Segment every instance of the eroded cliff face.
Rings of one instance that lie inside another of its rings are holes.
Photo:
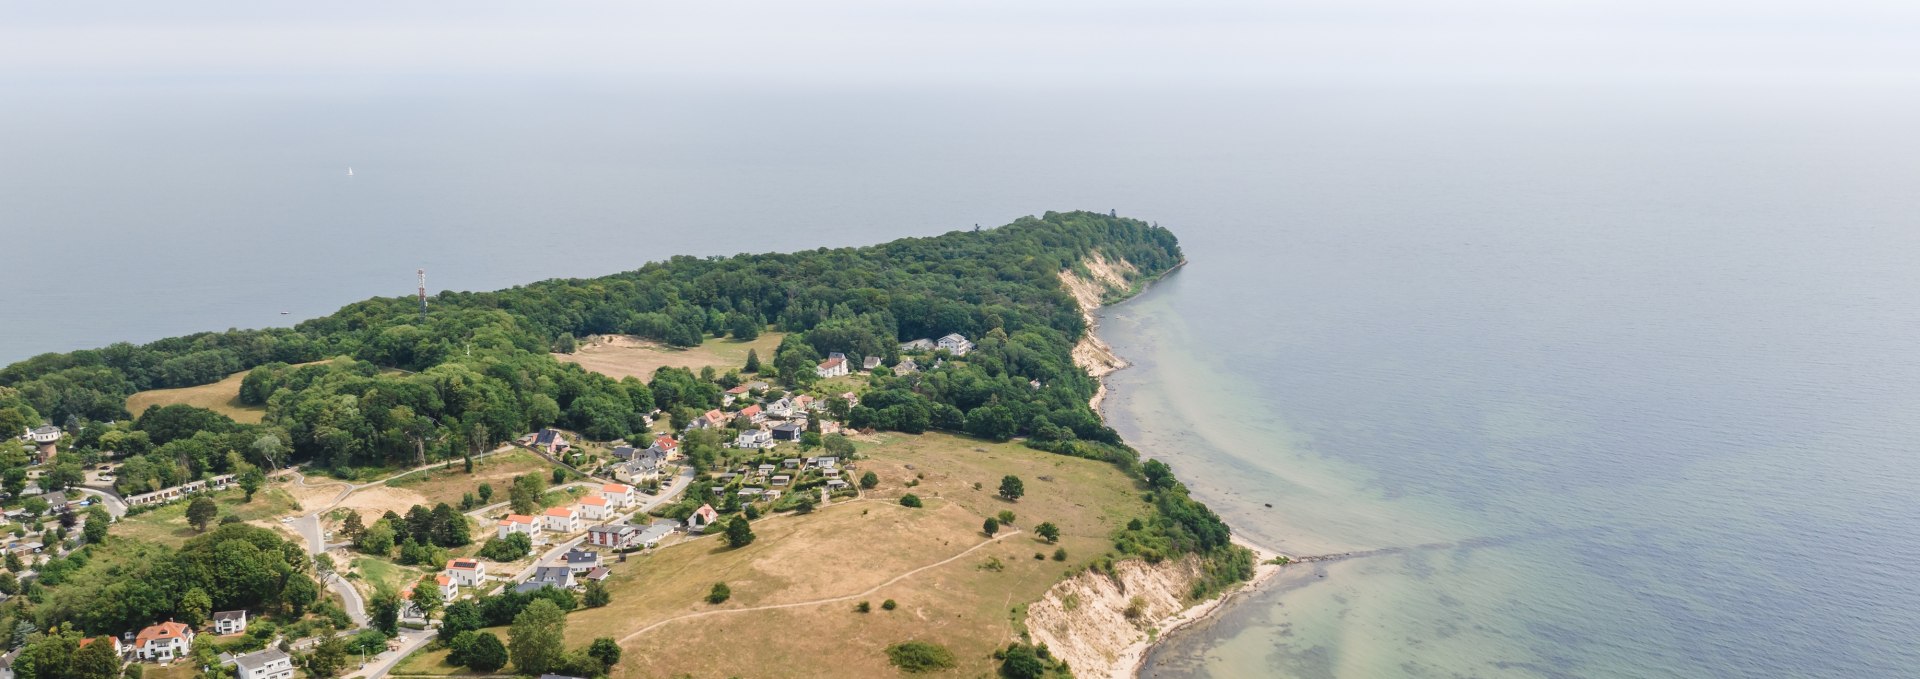
[[[1036,643],[1045,643],[1054,655],[1066,661],[1076,677],[1087,679],[1131,677],[1154,636],[1152,632],[1164,630],[1195,615],[1183,597],[1202,572],[1198,557],[1189,556],[1153,564],[1137,559],[1116,563],[1113,576],[1092,569],[1054,585],[1041,600],[1028,607],[1027,627]]]
[[[1114,353],[1110,347],[1093,332],[1096,322],[1093,312],[1102,306],[1109,296],[1128,293],[1132,286],[1131,277],[1138,273],[1137,268],[1124,260],[1109,260],[1096,252],[1082,262],[1092,278],[1082,276],[1070,269],[1059,272],[1060,279],[1078,303],[1090,331],[1073,347],[1074,362],[1096,379],[1128,366],[1127,362]],[[1103,384],[1091,400],[1090,404],[1097,413],[1106,392]]]

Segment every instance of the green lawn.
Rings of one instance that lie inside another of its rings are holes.
[[[112,534],[176,547],[199,533],[187,521],[184,515],[190,500],[181,500],[141,514],[124,518],[113,527]],[[294,498],[284,490],[270,486],[258,492],[251,503],[244,501],[244,493],[237,487],[211,494],[220,509],[220,517],[234,515],[245,521],[276,521],[280,518],[296,514],[301,510]]]
[[[408,585],[421,579],[425,573],[418,569],[399,565],[387,560],[365,556],[359,556],[352,559],[351,567],[365,586],[360,588],[368,595],[384,590],[398,592]]]

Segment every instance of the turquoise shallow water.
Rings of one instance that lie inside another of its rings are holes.
[[[671,255],[788,250],[935,233],[1052,209],[1109,209],[1160,221],[1180,234],[1192,263],[1141,298],[1109,310],[1102,334],[1138,366],[1115,375],[1107,414],[1132,442],[1167,461],[1246,538],[1296,554],[1450,544],[1334,563],[1175,637],[1150,659],[1149,676],[1914,677],[1920,625],[1919,449],[1920,329],[1920,193],[1920,98],[1903,88],[1787,86],[1285,84],[1253,88],[894,88],[396,78],[2,80],[13,99],[0,112],[0,232],[14,252],[0,299],[0,361],[56,350],[312,316],[373,294],[408,295],[421,265],[435,289],[490,289],[548,276],[610,273]]]

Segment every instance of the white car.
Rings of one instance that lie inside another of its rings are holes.
[[[284,517],[281,519],[281,523],[291,523],[296,519],[293,517]]]

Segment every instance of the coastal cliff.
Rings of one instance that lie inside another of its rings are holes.
[[[1080,262],[1085,274],[1069,269],[1058,272],[1062,283],[1077,302],[1089,330],[1072,349],[1073,361],[1097,380],[1117,370],[1127,367],[1128,363],[1120,357],[1094,332],[1097,322],[1094,312],[1110,300],[1123,299],[1133,293],[1135,286],[1132,278],[1138,276],[1139,269],[1124,259],[1109,260],[1096,251]],[[1106,394],[1106,388],[1103,381],[1088,405],[1098,413]]]
[[[1208,592],[1210,561],[1197,554],[1159,560],[1132,558],[1112,562],[1108,569],[1090,568],[1052,586],[1041,600],[1029,606],[1026,624],[1034,642],[1045,645],[1081,678],[1128,679],[1135,677],[1150,647],[1165,634],[1206,617],[1236,596],[1272,578],[1280,569],[1269,552],[1235,538],[1235,545],[1252,553],[1254,566],[1251,578],[1209,596],[1194,597],[1196,592]],[[1097,335],[1096,309],[1134,296],[1157,278],[1142,277],[1138,269],[1124,259],[1103,257],[1097,250],[1082,260],[1079,266],[1058,272],[1062,283],[1078,304],[1089,330],[1073,348],[1073,361],[1101,382],[1089,405],[1098,413],[1108,391],[1103,377],[1130,365]]]

